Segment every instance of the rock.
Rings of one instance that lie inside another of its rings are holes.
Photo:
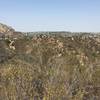
[[[16,30],[11,27],[4,24],[0,23],[0,39],[3,38],[3,39],[6,38],[14,38],[12,39],[22,38],[24,35],[23,36],[22,32],[20,32],[14,31]]]
[[[5,35],[8,34],[10,35],[11,34],[16,31],[11,27],[4,24],[0,23],[0,33],[4,33]]]

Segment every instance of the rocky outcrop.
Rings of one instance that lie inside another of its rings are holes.
[[[5,35],[10,34],[11,34],[16,31],[11,27],[4,24],[0,23],[0,33],[4,33]]]
[[[24,37],[23,36],[22,32],[19,32],[15,31],[15,29],[11,27],[4,24],[0,23],[0,38],[3,38],[5,37],[8,38],[6,37],[15,38],[17,39],[18,38]]]

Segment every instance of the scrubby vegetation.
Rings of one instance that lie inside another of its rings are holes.
[[[10,41],[8,40],[1,40],[0,43],[0,100],[100,100],[100,36],[94,37],[90,35],[88,36],[83,34],[70,36],[64,36],[57,34],[46,35],[40,34],[40,35],[28,37],[26,36],[20,39],[12,40],[14,42],[13,46],[15,47],[15,50],[9,47]]]

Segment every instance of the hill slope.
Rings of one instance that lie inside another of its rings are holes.
[[[9,38],[7,37],[14,38],[19,38],[23,37],[23,34],[20,32],[14,31],[16,30],[11,27],[4,24],[0,23],[0,38],[5,38],[3,37]]]
[[[0,99],[2,100],[6,100],[10,99],[15,100],[47,100],[99,100],[100,98],[100,38],[97,34],[97,38],[90,35],[81,34],[79,35],[74,35],[69,37],[56,34],[50,35],[40,34],[32,37],[26,37],[26,36],[21,39],[14,40],[14,44],[15,50],[11,49],[9,46],[9,41],[5,40],[0,41],[0,56],[1,54],[0,61],[1,59],[0,68]]]
[[[22,32],[17,32],[12,28],[6,25],[2,24],[0,24],[0,36],[2,37],[0,40],[0,100],[54,100],[99,100],[100,98],[100,34],[84,33],[59,32],[43,32],[33,33],[25,35],[24,36]]]

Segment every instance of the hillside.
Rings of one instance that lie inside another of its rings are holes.
[[[0,23],[0,38],[19,38],[23,37],[23,36],[22,32],[19,32],[15,31],[15,29],[7,25]]]
[[[98,34],[84,34],[86,33],[79,34],[75,34],[71,33],[69,37],[65,32],[64,35],[55,33],[43,34],[41,33],[29,36],[23,36],[23,38],[18,39],[14,40],[14,39],[10,40],[9,38],[6,40],[0,40],[0,100],[100,100],[100,35]]]

